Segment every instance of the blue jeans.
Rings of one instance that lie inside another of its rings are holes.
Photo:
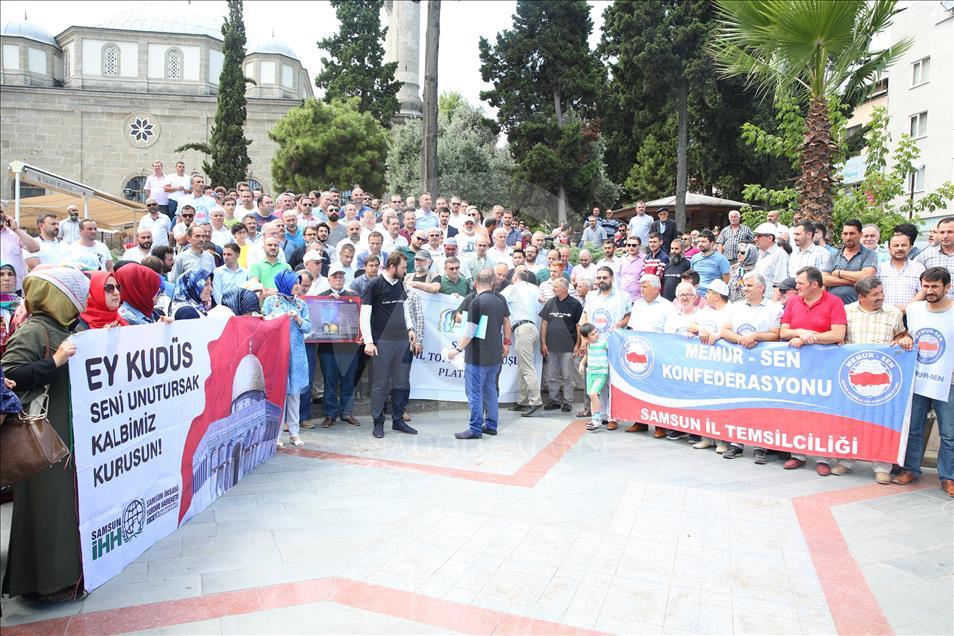
[[[954,480],[954,385],[950,390],[947,403],[914,393],[913,397],[907,447],[903,469],[921,475],[921,461],[923,456],[925,443],[925,427],[927,414],[932,405],[936,414],[940,439],[940,444],[937,463],[939,480]]]
[[[323,401],[325,416],[333,418],[342,417],[353,414],[355,381],[357,364],[357,356],[352,346],[345,352],[337,351],[332,345],[332,351],[319,351],[319,358],[324,379],[324,394]]]
[[[498,394],[496,380],[501,367],[501,363],[491,366],[482,366],[467,363],[465,367],[465,388],[470,410],[470,416],[469,425],[472,433],[481,435],[483,426],[495,431],[498,423]],[[487,411],[486,422],[484,418],[484,407]]]

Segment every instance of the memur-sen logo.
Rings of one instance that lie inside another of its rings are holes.
[[[618,352],[620,368],[628,375],[637,380],[643,379],[649,375],[653,368],[654,359],[652,346],[647,340],[639,336],[634,336],[625,340],[623,345]]]
[[[445,309],[440,312],[438,323],[440,331],[443,333],[453,333],[457,325],[455,319],[456,309]]]
[[[874,351],[861,351],[849,357],[841,366],[838,376],[841,389],[852,401],[865,406],[875,406],[890,401],[900,390],[902,382],[901,372],[897,364],[888,354]]]
[[[612,317],[610,313],[607,309],[600,307],[602,308],[595,309],[591,318],[593,324],[599,333],[605,333],[613,327],[612,322]]]
[[[919,363],[926,364],[932,364],[941,358],[945,352],[946,348],[945,340],[941,332],[934,328],[926,327],[917,331],[915,335],[915,340],[917,344],[917,359]]]

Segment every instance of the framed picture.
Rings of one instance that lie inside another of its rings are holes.
[[[309,343],[355,343],[360,341],[359,317],[361,304],[360,297],[304,296],[300,298],[305,302],[308,308],[312,325],[311,331],[305,335],[305,341]]]

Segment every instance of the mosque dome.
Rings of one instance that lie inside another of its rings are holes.
[[[33,23],[22,21],[15,21],[5,23],[2,28],[0,35],[26,38],[41,43],[60,48],[54,37],[41,27]]]
[[[236,369],[232,385],[232,401],[233,403],[244,394],[255,391],[265,394],[265,383],[264,372],[261,364],[257,357],[252,354],[247,354],[240,362]]]
[[[287,43],[277,40],[273,36],[272,38],[262,39],[255,42],[250,46],[248,46],[246,51],[248,55],[257,53],[264,54],[280,54],[295,60],[299,59],[295,52]]]
[[[208,36],[222,41],[221,28],[223,17],[214,18],[191,9],[185,10],[179,5],[162,3],[139,6],[135,9],[116,13],[94,26],[101,28],[130,31]]]

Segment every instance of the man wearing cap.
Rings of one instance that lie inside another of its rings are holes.
[[[463,258],[468,258],[475,253],[477,237],[475,221],[473,217],[465,215],[462,221],[460,231],[455,237],[457,241],[459,254]]]
[[[791,277],[785,279],[775,287],[775,289],[772,301],[778,303],[783,310],[791,299],[797,295],[796,282],[795,278]]]
[[[792,241],[794,245],[793,250],[788,259],[788,276],[794,278],[796,272],[804,267],[812,266],[822,270],[829,259],[829,253],[822,247],[815,244],[814,239],[816,229],[815,224],[809,221],[803,221],[794,225],[792,229]]]
[[[864,278],[876,275],[878,263],[877,254],[862,245],[861,241],[862,223],[856,219],[851,219],[844,222],[842,229],[843,248],[832,255],[826,265],[822,270],[824,274],[824,284],[828,291],[846,304],[857,302],[857,294],[854,287],[855,283]]]
[[[79,239],[80,226],[79,211],[76,205],[71,204],[67,208],[68,218],[59,223],[59,237],[68,245],[70,245]]]
[[[660,248],[668,254],[672,241],[678,237],[679,233],[675,223],[669,220],[669,209],[660,207],[657,211],[657,220],[650,225],[649,233],[650,235],[654,232],[658,233],[660,238]]]
[[[340,343],[318,343],[318,357],[324,381],[323,403],[325,415],[322,425],[325,429],[333,426],[338,418],[353,426],[360,426],[358,420],[353,417],[355,383],[360,345],[356,343],[344,342]],[[319,296],[336,298],[357,298],[357,294],[345,287],[345,271],[337,262],[330,267],[328,275],[328,288],[317,294]]]
[[[755,238],[753,232],[747,225],[741,223],[741,213],[737,210],[731,210],[728,214],[728,218],[729,224],[720,231],[716,241],[717,249],[733,264],[738,260],[739,245],[745,243],[755,243]]]
[[[149,230],[152,235],[152,241],[154,246],[166,246],[170,245],[170,235],[172,232],[172,227],[169,218],[160,210],[158,200],[153,198],[148,198],[145,203],[148,212],[141,219],[138,226],[138,231]]]
[[[768,223],[762,223],[755,230],[755,244],[758,249],[758,259],[753,271],[760,273],[766,281],[766,295],[773,294],[774,287],[778,282],[788,277],[788,255],[776,242],[776,230],[774,226]]]
[[[430,253],[425,249],[420,249],[415,255],[413,259],[414,272],[406,274],[404,282],[407,289],[415,289],[429,293],[439,293],[441,285],[440,276],[431,272],[431,267],[432,261]]]

